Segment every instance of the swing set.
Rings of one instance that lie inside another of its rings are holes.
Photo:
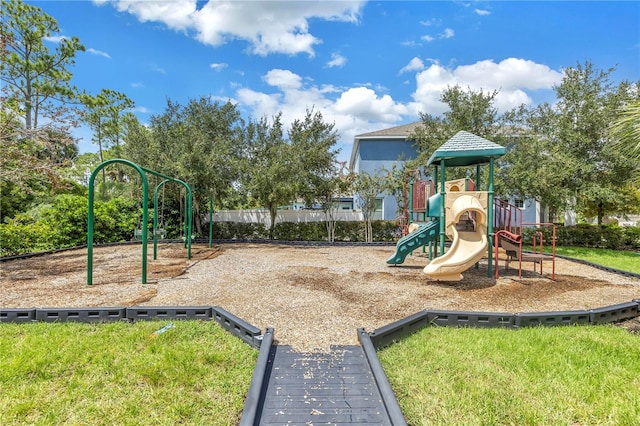
[[[88,208],[87,255],[87,285],[92,285],[93,281],[93,250],[94,228],[94,208],[95,190],[94,185],[95,179],[99,172],[105,167],[111,164],[118,163],[130,166],[136,170],[141,177],[143,193],[142,202],[142,224],[141,229],[142,251],[142,284],[147,284],[147,271],[148,215],[148,183],[147,174],[150,174],[165,179],[157,185],[154,191],[154,223],[153,228],[154,260],[157,256],[158,218],[158,190],[169,182],[176,183],[183,186],[187,192],[186,213],[185,246],[187,249],[187,258],[191,259],[192,210],[193,198],[190,186],[186,183],[178,179],[170,177],[155,171],[142,167],[131,161],[123,159],[112,159],[103,162],[95,168],[89,179]]]

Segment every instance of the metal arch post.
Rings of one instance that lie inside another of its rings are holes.
[[[187,204],[187,216],[188,214],[187,223],[187,233],[186,237],[187,239],[188,259],[191,259],[191,243],[192,227],[193,213],[192,215],[193,198],[191,188],[185,182],[184,184],[187,189],[187,197],[188,195]]]
[[[161,173],[148,169],[141,167],[144,172],[163,178],[169,181],[177,183],[183,186],[187,191],[187,223],[187,235],[188,243],[185,242],[188,248],[188,259],[191,259],[191,245],[192,223],[192,191],[189,185],[185,182],[179,179],[170,177]]]
[[[494,202],[493,198],[494,194],[494,158],[491,156],[489,164],[488,190],[487,213],[487,219],[488,225],[487,229],[488,237],[488,257],[487,261],[488,265],[488,277],[493,277],[493,267],[492,260],[494,231],[493,228]]]
[[[441,206],[440,231],[439,254],[440,256],[444,255],[445,248],[446,226],[446,219],[445,196],[446,196],[445,191],[446,168],[444,159],[442,159],[440,164],[441,170],[440,175],[441,190],[440,188],[441,196]]]
[[[158,193],[160,188],[170,181],[168,178],[159,183],[156,187],[154,191],[154,215],[153,238],[153,242],[154,246],[153,251],[153,259],[156,260],[157,258],[157,243],[158,221]]]
[[[93,259],[94,220],[95,179],[100,170],[110,164],[119,163],[131,166],[140,174],[143,186],[143,210],[142,243],[142,283],[146,285],[147,279],[147,253],[148,231],[147,225],[148,217],[148,183],[146,175],[143,168],[136,164],[128,160],[120,159],[112,159],[104,162],[97,166],[92,173],[89,180],[88,203],[88,218],[87,241],[87,285],[92,285]]]

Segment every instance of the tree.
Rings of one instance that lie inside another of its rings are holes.
[[[9,101],[19,105],[27,132],[38,128],[40,119],[43,116],[55,121],[60,111],[61,105],[73,98],[76,90],[70,85],[72,74],[66,67],[73,65],[76,52],[86,50],[77,37],[63,38],[53,53],[44,44],[44,39],[59,31],[58,25],[55,19],[44,13],[41,9],[17,0],[9,0],[1,4],[2,26],[0,32],[3,56],[0,65],[0,78],[6,85],[6,96]]]
[[[92,141],[98,145],[99,149],[100,160],[104,162],[103,148],[115,147],[115,156],[120,157],[120,144],[126,120],[124,116],[125,111],[134,107],[136,104],[123,93],[109,89],[103,89],[95,96],[85,94],[80,97],[85,109],[81,116],[83,121],[88,124],[94,132]]]
[[[387,183],[385,175],[378,173],[371,174],[364,172],[360,172],[355,179],[354,188],[358,196],[360,207],[362,211],[365,224],[365,242],[373,242],[373,237],[372,222],[377,206],[378,196],[387,188]]]
[[[58,180],[57,168],[61,160],[73,155],[75,141],[70,132],[75,123],[73,112],[68,106],[76,91],[70,84],[72,74],[67,68],[73,64],[76,52],[85,50],[76,37],[63,39],[52,53],[44,44],[44,39],[59,30],[56,21],[36,7],[17,0],[9,0],[1,3],[0,10],[1,23],[0,30],[0,71],[2,110],[0,114],[0,141],[2,145],[0,171],[2,180],[18,186],[29,192],[34,181],[38,185],[47,180]]]
[[[610,127],[611,139],[611,149],[615,150],[631,159],[636,164],[632,179],[636,184],[640,184],[640,100],[636,99],[622,107],[619,114]],[[636,89],[635,93],[636,97],[640,96],[640,90]]]
[[[290,204],[295,198],[298,189],[296,175],[297,165],[291,147],[283,137],[283,127],[280,113],[273,118],[271,123],[264,117],[257,122],[250,122],[245,131],[245,172],[242,179],[243,185],[249,195],[260,206],[268,209],[271,218],[269,233],[269,238],[273,239],[273,234],[278,207]]]
[[[558,141],[560,148],[572,158],[574,167],[571,174],[563,183],[576,197],[577,209],[586,216],[596,216],[599,226],[606,214],[623,212],[627,209],[624,192],[624,186],[629,179],[633,168],[631,160],[617,151],[610,148],[608,125],[614,121],[617,112],[628,99],[632,91],[629,83],[624,81],[616,86],[609,80],[614,68],[605,71],[597,68],[590,62],[566,69],[561,84],[556,87],[558,117]]]
[[[534,107],[522,106],[506,113],[501,120],[504,129],[508,129],[501,137],[508,148],[507,153],[500,161],[496,176],[496,191],[503,195],[521,199],[532,199],[549,209],[549,216],[553,218],[568,207],[567,202],[573,199],[573,194],[566,185],[577,165],[576,160],[565,151],[559,141],[557,132],[559,116],[550,104],[545,103]]]
[[[335,236],[336,218],[340,203],[339,198],[345,194],[350,194],[353,187],[354,175],[347,172],[347,166],[345,161],[341,163],[335,163],[335,167],[331,173],[327,175],[325,179],[322,180],[321,184],[316,187],[313,199],[320,204],[321,208],[325,214],[325,220],[327,232],[327,241],[331,242],[335,242]]]
[[[418,126],[410,137],[414,140],[420,154],[416,164],[424,164],[434,151],[459,131],[463,130],[491,140],[497,131],[497,110],[493,104],[498,91],[484,92],[483,90],[475,91],[469,88],[465,91],[460,86],[456,85],[444,90],[439,99],[450,108],[440,118],[429,114],[421,113],[422,126]]]
[[[334,242],[335,216],[338,204],[335,199],[344,193],[349,186],[349,182],[344,173],[344,164],[340,165],[337,161],[338,150],[334,149],[338,136],[334,129],[335,125],[324,122],[322,114],[317,111],[307,110],[304,120],[295,119],[288,133],[294,160],[296,160],[296,193],[304,200],[306,205],[310,206],[319,203],[325,214],[328,237],[328,241]]]
[[[84,94],[80,97],[81,101],[85,108],[81,115],[82,119],[94,132],[92,139],[93,142],[98,144],[100,162],[105,162],[104,149],[112,147],[116,159],[122,157],[120,142],[127,121],[131,121],[134,117],[132,113],[125,113],[126,110],[134,107],[134,102],[127,97],[126,94],[110,89],[102,89],[98,95],[94,96]],[[124,175],[122,168],[118,167],[118,181],[122,182]],[[103,184],[106,183],[105,172],[103,168],[102,174],[103,178]]]
[[[182,180],[189,184],[194,192],[194,224],[197,232],[202,234],[202,217],[200,213],[208,204],[209,197],[212,196],[217,206],[225,207],[225,200],[237,187],[241,172],[242,138],[243,122],[237,107],[229,102],[222,104],[212,101],[207,96],[196,100],[191,100],[184,106],[168,100],[166,109],[163,114],[151,117],[148,130],[134,119],[126,124],[127,131],[125,153],[127,158],[143,166]],[[167,195],[180,202],[179,188],[172,184],[167,189]]]

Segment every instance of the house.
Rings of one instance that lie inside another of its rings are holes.
[[[349,164],[349,170],[356,173],[365,172],[371,174],[379,173],[384,170],[390,171],[394,164],[402,164],[403,160],[416,158],[417,154],[413,141],[408,138],[419,125],[423,122],[416,122],[355,136]],[[390,195],[380,196],[379,205],[374,216],[375,219],[394,220],[398,215],[396,198]]]
[[[418,153],[410,136],[418,126],[422,126],[422,121],[410,123],[355,136],[349,164],[349,170],[356,173],[363,172],[373,174],[391,170],[394,164],[401,165],[404,161],[416,158]],[[549,216],[547,211],[535,200],[522,200],[514,199],[509,202],[515,205],[522,211],[522,222],[527,223],[536,223],[545,222],[544,218]],[[394,196],[381,194],[379,200],[379,205],[374,216],[375,219],[393,220],[399,216],[398,204]],[[354,205],[357,206],[357,197],[354,197]]]

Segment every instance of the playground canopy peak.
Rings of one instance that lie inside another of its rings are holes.
[[[500,145],[481,137],[465,131],[460,131],[448,140],[434,152],[428,161],[426,166],[434,165],[438,165],[444,160],[446,166],[457,167],[490,163],[490,159],[500,157],[506,153],[506,148]]]

